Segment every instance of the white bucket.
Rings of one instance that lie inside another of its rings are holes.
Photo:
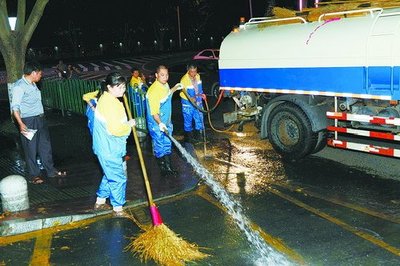
[[[135,120],[136,124],[136,128],[139,129],[138,131],[137,129],[137,134],[140,141],[144,140],[145,139],[147,134],[145,132],[139,130],[147,130],[146,129],[146,121],[145,117],[136,117]]]
[[[29,200],[28,196],[27,183],[24,177],[17,175],[13,175],[3,178],[0,182],[0,190],[2,205],[3,212],[14,212],[29,209]]]

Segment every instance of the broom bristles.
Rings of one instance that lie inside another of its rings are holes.
[[[164,224],[161,225],[153,226],[137,236],[130,238],[131,242],[125,249],[130,251],[135,254],[138,254],[142,262],[146,262],[152,259],[157,263],[161,265],[171,266],[174,265],[185,265],[186,262],[203,259],[210,255],[201,252],[196,244],[189,243],[185,240],[176,234]]]

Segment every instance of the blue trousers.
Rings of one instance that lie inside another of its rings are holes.
[[[194,126],[195,130],[204,130],[203,123],[203,114],[190,103],[183,103],[182,106],[182,110],[184,121],[184,131],[189,132],[193,131],[193,120],[194,122]],[[200,104],[199,107],[202,107],[202,104]]]
[[[110,198],[110,202],[113,207],[123,206],[126,201],[126,186],[127,178],[125,174],[124,167],[125,163],[121,157],[116,158],[97,155],[98,158],[103,170],[104,174],[103,178],[97,191],[97,196],[100,198]]]
[[[153,125],[153,127],[149,128],[149,132],[152,139],[153,153],[156,158],[160,158],[166,155],[168,155],[172,153],[172,143],[168,136],[163,132],[159,131],[158,125]],[[168,124],[167,127],[170,134],[172,134],[173,130],[172,124]]]

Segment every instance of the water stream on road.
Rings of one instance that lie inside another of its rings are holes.
[[[269,247],[260,236],[258,232],[251,229],[251,224],[248,218],[244,215],[242,206],[237,200],[233,199],[230,195],[201,164],[187,152],[183,146],[176,140],[170,136],[170,138],[176,146],[188,163],[191,164],[195,171],[212,190],[215,197],[221,202],[240,229],[244,232],[249,243],[256,249],[259,254],[257,258],[255,258],[255,265],[291,265],[291,263],[281,254]]]

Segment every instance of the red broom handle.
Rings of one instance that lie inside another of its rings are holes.
[[[145,186],[148,198],[148,202],[150,207],[155,206],[154,201],[153,203],[153,198],[151,190],[150,183],[149,183],[146,169],[143,157],[141,148],[139,142],[135,126],[132,127],[132,128],[134,139],[136,146],[143,175],[145,184]],[[126,95],[124,93],[123,98],[124,103],[128,116],[129,120],[132,119],[132,115],[128,102]]]

